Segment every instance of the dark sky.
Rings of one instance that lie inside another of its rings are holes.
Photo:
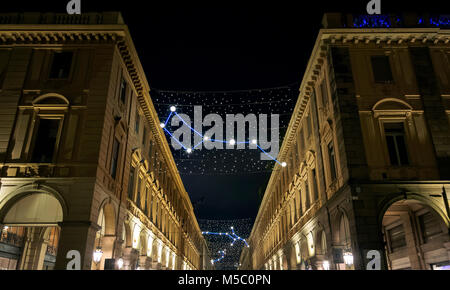
[[[82,12],[121,11],[132,36],[141,61],[152,89],[201,91],[234,90],[277,87],[300,82],[321,24],[323,12],[365,13],[368,0],[350,1],[270,1],[209,1],[204,3],[197,1],[170,2],[164,0],[164,5],[153,3],[157,1],[130,0],[114,1],[82,0]],[[229,219],[255,217],[259,204],[257,192],[267,179],[267,174],[251,175],[241,174],[214,176],[181,176],[194,203],[203,196],[209,197],[195,209],[199,218],[220,219]],[[3,0],[0,8],[0,12],[18,12],[29,11],[52,12],[65,12],[66,0],[51,1],[45,0],[24,1],[20,0],[11,1]],[[408,11],[441,13],[446,10],[443,6],[446,1],[392,1],[382,0],[382,13],[388,13]]]

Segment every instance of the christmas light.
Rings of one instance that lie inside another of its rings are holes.
[[[188,154],[191,153],[193,149],[194,149],[200,145],[205,141],[209,140],[209,137],[205,136],[204,136],[189,125],[180,115],[175,112],[176,109],[175,106],[171,106],[170,109],[171,112],[167,118],[164,124],[164,127],[162,127],[170,136],[172,138],[185,149]],[[165,128],[165,123],[166,125],[171,117],[173,112],[191,131],[198,135],[202,138],[202,141],[200,142],[191,149],[192,148],[187,148],[178,140],[174,137],[172,133]],[[251,141],[246,141],[236,142],[235,138],[230,140],[230,141],[214,139],[210,139],[211,142],[218,142],[228,144],[232,146],[233,146],[237,143],[240,144],[249,144],[250,142]],[[260,150],[266,155],[283,167],[287,167],[285,162],[281,163],[275,158],[269,154],[257,144],[257,140],[253,139],[251,144],[256,144],[257,148]]]
[[[233,246],[236,241],[239,240],[244,242],[247,247],[249,247],[249,245],[246,241],[246,240],[238,236],[235,232],[233,227],[231,227],[232,232],[230,235],[228,232],[224,233],[220,232],[202,232],[202,234],[215,235],[224,235],[228,237],[234,241],[229,245]]]
[[[222,260],[222,258],[223,260],[226,252],[226,250],[222,250],[218,252],[220,253],[218,254],[222,254],[220,255],[222,256],[216,259],[212,259],[211,261],[211,264],[217,263],[218,262]]]
[[[163,123],[161,123],[160,126],[161,128],[165,128],[165,124]]]

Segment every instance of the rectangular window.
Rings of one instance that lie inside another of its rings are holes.
[[[67,79],[69,76],[72,63],[73,56],[73,52],[66,51],[64,52],[54,52],[53,57],[53,59],[50,71],[50,76],[48,76],[52,79]]]
[[[303,129],[301,129],[299,135],[300,141],[299,145],[300,143],[300,155],[302,156],[304,155],[305,147],[305,142],[304,138]]]
[[[135,168],[131,166],[130,170],[130,174],[128,182],[128,197],[131,201],[133,199],[135,182],[134,183],[135,175]]]
[[[125,104],[126,102],[126,98],[127,84],[125,80],[125,79],[122,78],[121,81],[120,89],[120,93],[119,97],[122,103]]]
[[[115,180],[117,169],[118,160],[120,143],[119,142],[115,137],[113,145],[111,158],[112,158],[111,162],[111,166],[110,173],[113,179],[114,178]]]
[[[150,139],[149,143],[148,152],[148,158],[150,166],[154,167],[152,166],[153,162],[153,151],[152,153],[153,148],[152,144],[152,140]]]
[[[404,230],[402,223],[401,225],[396,226],[388,231],[389,238],[392,251],[393,253],[397,250],[406,246],[406,242]]]
[[[429,242],[431,240],[441,233],[442,233],[442,230],[438,220],[436,220],[431,212],[428,212],[418,217],[419,223],[421,230],[423,239],[425,243]]]
[[[141,201],[141,194],[142,182],[142,178],[139,178],[137,187],[136,204],[140,210],[141,208],[142,210]]]
[[[391,83],[393,82],[393,78],[388,56],[372,56],[371,59],[372,68],[375,82],[378,83]]]
[[[326,80],[324,79],[321,84],[320,86],[321,90],[322,103],[323,107],[327,107],[328,101],[328,94]]]
[[[311,135],[312,131],[312,127],[311,116],[310,111],[307,116],[306,122],[307,130],[307,137],[309,138]]]
[[[409,163],[406,145],[405,141],[405,137],[404,124],[402,123],[384,123],[384,127],[387,147],[389,155],[390,163],[393,166],[401,166],[408,165]]]
[[[328,148],[329,164],[330,168],[331,182],[333,182],[336,178],[337,174],[336,173],[336,167],[335,152],[333,142],[331,142],[328,144]]]
[[[140,121],[140,116],[138,112],[138,110],[136,110],[135,125],[135,132],[138,133],[139,133]]]
[[[307,179],[305,182],[305,206],[306,210],[309,209],[310,205],[310,195],[308,181]]]
[[[146,127],[144,127],[143,132],[142,141],[142,145],[145,145],[147,137],[147,131]]]
[[[317,180],[316,169],[313,169],[312,172],[312,177],[313,189],[314,201],[317,201],[318,199],[318,189]]]
[[[35,145],[32,156],[31,162],[42,163],[52,163],[53,161],[59,131],[60,121],[59,119],[40,119],[38,127],[35,141]]]

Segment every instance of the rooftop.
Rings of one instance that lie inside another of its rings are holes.
[[[85,13],[78,15],[70,15],[66,13],[50,13],[28,12],[22,13],[0,13],[0,24],[47,24],[70,25],[86,25],[91,24],[93,25],[124,24],[122,16],[120,12]]]
[[[394,14],[383,14],[377,15],[359,14],[325,13],[322,22],[323,28],[329,29],[336,28],[439,28],[450,29],[450,15],[439,15],[423,13],[423,14],[412,13]]]

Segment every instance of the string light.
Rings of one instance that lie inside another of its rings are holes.
[[[224,259],[226,252],[225,248],[224,250],[217,251],[222,255],[220,257],[216,259],[212,259],[211,262],[213,264],[219,262]]]
[[[211,142],[218,142],[227,144],[231,146],[237,145],[235,143],[242,144],[249,144],[249,141],[236,142],[236,139],[230,139],[229,141],[216,139],[210,139],[206,136],[203,135],[190,126],[176,111],[176,107],[171,105],[170,110],[171,112],[167,118],[164,124],[161,123],[163,130],[172,138],[185,149],[189,155],[192,151],[194,149],[209,139]],[[192,148],[187,148],[177,139],[173,135],[170,131],[165,128],[165,123],[166,125],[174,113],[192,132],[198,135],[202,138],[202,141],[196,145]],[[262,148],[257,144],[257,140],[253,139],[251,142],[257,146],[258,149],[277,163],[283,167],[286,167],[286,162],[282,162],[282,163],[275,158],[269,154]]]
[[[229,245],[233,246],[236,241],[243,241],[244,244],[248,247],[249,247],[249,245],[246,241],[246,240],[237,235],[234,230],[234,227],[231,227],[232,232],[231,234],[227,232],[226,233],[220,232],[213,232],[205,231],[207,232],[202,232],[203,235],[223,235],[228,237],[233,240],[231,244]]]
[[[235,175],[264,176],[278,170],[286,170],[281,165],[273,161],[258,149],[256,145],[257,143],[275,158],[289,124],[298,96],[299,84],[290,84],[285,86],[262,89],[244,90],[210,91],[164,90],[152,88],[153,93],[152,100],[162,123],[166,119],[171,122],[175,112],[170,111],[171,106],[175,107],[177,113],[183,117],[188,124],[197,129],[183,114],[190,116],[203,122],[206,114],[242,114],[246,112],[262,116],[266,115],[268,119],[266,123],[267,132],[270,132],[266,138],[247,135],[243,141],[251,141],[244,144],[253,144],[249,147],[256,150],[241,150],[240,146],[236,148],[240,141],[235,136],[225,137],[215,136],[219,139],[229,140],[234,137],[236,144],[232,146],[222,141],[220,144],[210,140],[214,138],[212,134],[198,129],[199,133],[208,137],[202,144],[198,134],[194,133],[195,140],[194,144],[184,146],[192,148],[192,153],[188,154],[183,146],[179,145],[177,141],[167,139],[178,146],[182,150],[169,146],[181,176],[224,176]],[[175,128],[169,124],[164,125],[180,142],[185,143],[175,133]],[[204,145],[211,147],[217,147],[237,150],[205,150]],[[271,122],[270,115],[279,115],[279,120],[278,124]],[[253,124],[248,130],[258,130],[260,126]],[[199,105],[202,109],[202,115],[195,115],[195,110],[199,110]],[[254,138],[256,143],[251,143]],[[168,118],[169,113],[173,116]],[[291,158],[289,155],[284,158]],[[188,129],[187,134],[191,133]],[[176,118],[177,122],[181,121]]]

